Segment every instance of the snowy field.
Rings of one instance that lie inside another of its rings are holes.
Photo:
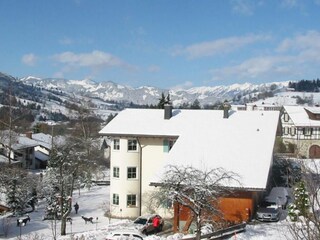
[[[81,190],[80,195],[78,191],[75,191],[73,198],[73,203],[77,202],[80,206],[78,215],[73,210],[71,216],[73,220],[73,224],[67,223],[67,236],[58,237],[59,240],[65,240],[70,239],[73,234],[74,239],[99,240],[105,239],[109,231],[127,228],[126,227],[132,222],[126,219],[112,219],[110,224],[108,218],[104,216],[105,206],[109,200],[109,186],[96,186],[88,190]],[[266,239],[270,240],[287,239],[291,239],[287,231],[287,223],[285,220],[275,223],[260,223],[249,225],[247,225],[245,232],[237,234],[226,239],[233,239],[242,240],[246,239],[253,240],[262,240]],[[40,202],[36,211],[29,214],[31,219],[26,225],[21,227],[21,235],[23,240],[32,239],[36,235],[42,239],[48,240],[52,239],[52,220],[47,220],[43,221],[42,218],[44,214],[44,202]],[[20,236],[20,227],[16,227],[16,218],[10,218],[9,234],[7,238],[0,234],[0,239],[13,239],[17,240]],[[176,235],[163,236],[155,236],[155,235],[146,237],[147,240],[160,240],[164,239],[169,240],[176,240],[180,239],[184,236],[180,234],[174,234]],[[85,223],[81,216],[93,217],[93,223]],[[60,234],[60,220],[57,223],[57,233]],[[0,233],[3,233],[1,228]]]

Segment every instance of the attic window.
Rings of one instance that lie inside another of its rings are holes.
[[[288,113],[284,113],[284,121],[287,122],[289,121],[289,117]]]

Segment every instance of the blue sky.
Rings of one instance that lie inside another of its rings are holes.
[[[54,77],[72,79],[79,79],[89,78],[97,82],[110,81],[135,87],[145,85],[166,88],[227,85],[248,82],[255,83],[320,78],[320,0],[145,0],[45,0],[0,0],[0,71],[17,77],[34,76],[44,78]]]

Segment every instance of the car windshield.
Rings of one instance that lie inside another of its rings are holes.
[[[133,222],[136,224],[146,224],[147,223],[147,219],[145,218],[138,218]]]
[[[269,207],[273,205],[275,205],[275,203],[267,202],[265,201],[261,203],[260,206],[260,207],[265,208]]]

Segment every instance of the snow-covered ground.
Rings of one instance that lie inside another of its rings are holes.
[[[71,224],[67,222],[67,236],[58,237],[59,240],[64,240],[71,239],[71,234],[73,234],[74,239],[97,240],[105,239],[109,231],[127,228],[126,227],[132,222],[126,219],[112,219],[110,223],[108,218],[104,216],[106,205],[109,201],[109,186],[95,186],[88,190],[88,189],[80,191],[80,196],[78,191],[75,191],[73,198],[73,203],[77,202],[80,206],[78,215],[73,210],[71,216],[73,220]],[[266,239],[270,240],[287,239],[291,239],[288,233],[287,222],[285,220],[275,223],[258,223],[250,225],[247,225],[245,232],[234,235],[228,239],[246,240],[244,239],[255,240],[262,240]],[[21,227],[21,233],[22,239],[31,239],[36,235],[41,237],[37,239],[52,239],[52,220],[47,220],[43,221],[42,218],[44,214],[44,202],[40,202],[36,211],[29,214],[31,219],[26,225]],[[16,217],[11,217],[10,222],[9,234],[7,238],[2,235],[0,235],[0,239],[18,239],[20,235],[20,227],[16,227]],[[148,240],[176,240],[181,239],[182,235],[180,234],[175,234],[164,237],[152,235],[145,238]],[[82,215],[88,217],[93,217],[93,223],[86,223],[81,217]],[[60,220],[57,223],[57,233],[60,234]],[[3,232],[1,228],[0,234]]]

